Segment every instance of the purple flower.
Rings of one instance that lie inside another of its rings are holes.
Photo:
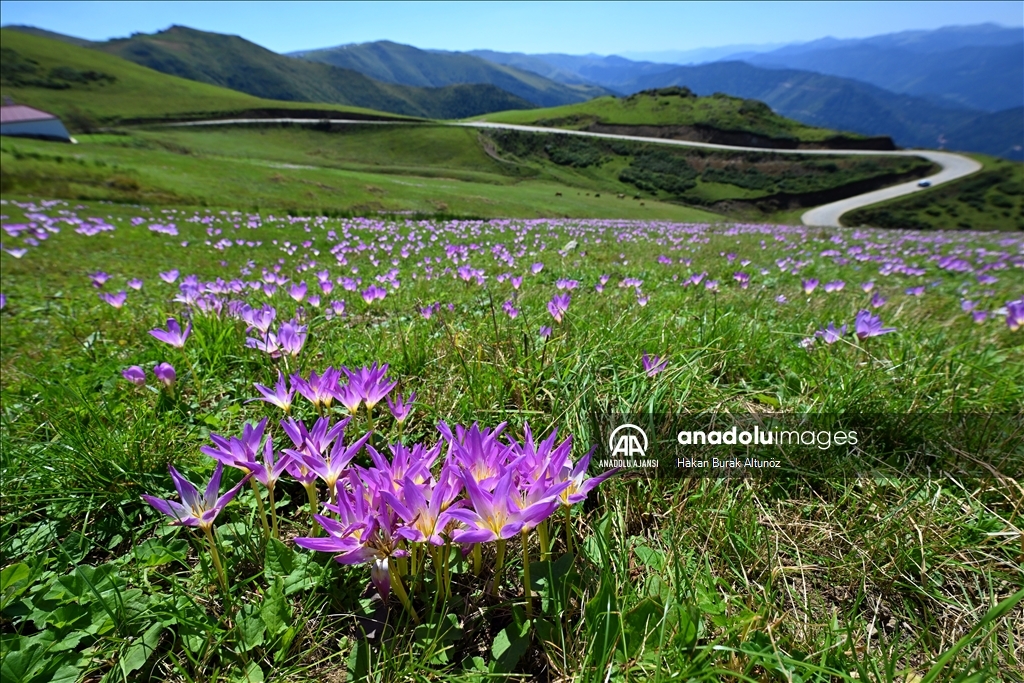
[[[547,339],[551,336],[552,332],[552,328],[547,326],[541,326],[539,332],[540,337]]]
[[[514,306],[513,302],[511,300],[507,300],[502,304],[502,308],[505,313],[512,319],[514,319],[518,316],[519,312]]]
[[[158,328],[150,331],[152,336],[161,341],[177,348],[182,349],[191,332],[192,326],[190,321],[183,332],[177,320],[170,317],[167,321],[167,331]]]
[[[818,330],[815,334],[815,336],[822,339],[825,343],[830,345],[838,341],[847,333],[847,325],[844,324],[840,329],[836,329],[833,322],[830,322],[826,328]]]
[[[789,301],[788,300],[785,296],[786,295],[779,295],[775,300],[777,304],[785,304]]]
[[[354,371],[344,368],[343,369],[349,379],[349,386],[354,388],[370,410],[388,394],[397,384],[386,377],[388,363],[378,367],[375,361],[370,367],[364,367]]]
[[[254,383],[254,386],[263,396],[252,400],[256,400],[265,401],[282,409],[287,413],[289,413],[295,389],[288,389],[288,384],[283,374],[279,371],[277,382],[274,389],[272,390],[260,384]]]
[[[925,286],[918,286],[914,287],[906,288],[905,292],[907,295],[914,296],[922,296],[925,291]]]
[[[650,356],[645,352],[642,357],[642,362],[644,370],[649,377],[653,377],[666,369],[667,365],[667,359],[663,359],[658,356]]]
[[[510,278],[510,282],[515,290],[519,289],[523,281],[523,276],[514,276]]]
[[[127,297],[127,291],[121,290],[115,294],[103,293],[98,294],[100,299],[117,309],[121,309],[125,302]]]
[[[153,367],[153,372],[157,379],[169,388],[175,383],[176,379],[175,369],[169,363],[163,362]]]
[[[587,478],[586,473],[593,451],[591,450],[573,467],[571,461],[565,460],[555,478],[555,482],[568,482],[568,486],[560,492],[561,505],[568,506],[584,501],[590,491],[617,472],[617,468],[611,469],[595,477]]]
[[[6,295],[2,293],[0,293],[0,310],[1,310],[6,307],[7,299]]]
[[[579,281],[575,280],[567,279],[560,279],[556,281],[556,288],[559,290],[571,290],[576,289],[579,285]]]
[[[462,523],[464,527],[455,531],[452,536],[453,541],[459,543],[480,543],[503,539],[508,539],[518,535],[528,521],[535,525],[551,514],[551,510],[548,505],[537,505],[529,510],[511,510],[512,478],[515,473],[514,468],[509,468],[499,477],[492,493],[488,492],[479,485],[474,477],[464,472],[460,473],[473,508],[453,508],[446,511],[449,517]]]
[[[386,400],[390,410],[396,421],[400,424],[404,423],[412,409],[412,405],[416,395],[414,391],[407,400],[403,400],[403,396],[397,395],[394,401],[388,396]]]
[[[845,286],[845,282],[840,280],[825,283],[824,287],[824,291],[827,293],[837,292],[843,290]]]
[[[973,321],[977,324],[981,324],[985,322],[988,316],[988,312],[984,310],[975,310],[971,312]]]
[[[90,276],[91,277],[92,285],[97,288],[101,288],[112,276],[107,273],[102,271],[98,271]]]
[[[808,295],[812,293],[819,284],[819,280],[814,278],[806,279],[802,280],[802,285],[804,293]]]
[[[883,324],[879,316],[874,315],[867,310],[863,309],[857,313],[855,320],[855,331],[856,335],[860,340],[885,334],[895,332],[896,328],[883,328]]]
[[[549,312],[558,324],[562,323],[563,316],[567,311],[570,301],[570,295],[567,293],[559,295],[555,295],[548,303],[547,306]]]
[[[146,382],[144,369],[137,365],[133,365],[122,371],[122,376],[127,380],[139,386],[144,386]]]
[[[218,497],[223,468],[223,464],[218,462],[215,471],[201,496],[197,487],[180,475],[173,466],[168,466],[175,487],[183,503],[158,498],[148,495],[142,495],[143,500],[160,512],[173,519],[172,525],[190,526],[205,529],[211,528],[217,516],[236,495],[249,478],[249,474],[223,495]]]
[[[531,265],[531,273],[535,275],[541,272],[544,267],[543,263],[538,262]]]
[[[887,298],[883,297],[876,291],[872,296],[870,301],[870,305],[874,308],[879,308],[887,302]]]
[[[300,283],[291,285],[288,290],[289,296],[297,302],[301,302],[305,298],[307,291],[307,286],[305,282],[300,282]]]
[[[742,271],[734,273],[734,278],[740,285],[741,289],[747,289],[749,285],[750,279],[750,275]]]
[[[295,391],[313,404],[315,408],[319,409],[321,405],[326,408],[330,408],[332,402],[337,392],[341,371],[328,367],[319,377],[315,371],[311,371],[309,381],[304,380],[298,373],[291,375],[291,384]]]
[[[168,271],[159,273],[159,277],[165,282],[169,284],[173,284],[177,279],[180,273],[177,269],[173,269]]]
[[[143,281],[137,278],[133,278],[127,282],[127,286],[137,291],[141,289],[143,285]]]
[[[1024,299],[1012,301],[1006,303],[1007,315],[1006,321],[1010,330],[1015,332],[1024,326]]]
[[[280,347],[281,351],[293,357],[297,356],[304,346],[307,336],[307,330],[306,326],[300,325],[295,319],[281,324],[277,336],[277,342]]]
[[[861,284],[861,289],[866,293],[870,293],[874,288],[876,284],[872,281],[868,281]]]

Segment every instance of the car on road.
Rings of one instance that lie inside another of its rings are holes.
[[[926,188],[931,186],[931,182],[927,180],[920,180],[917,185],[922,188]]]

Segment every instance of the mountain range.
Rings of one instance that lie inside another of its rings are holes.
[[[728,59],[687,66],[598,55],[530,54],[477,50],[463,53],[421,49],[386,41],[331,47],[280,55],[238,37],[175,26],[159,33],[94,43],[28,27],[10,27],[108,52],[160,71],[272,99],[346,104],[417,116],[456,118],[502,110],[574,104],[607,94],[625,95],[669,86],[684,86],[701,95],[720,93],[763,101],[780,114],[806,124],[874,136],[891,136],[899,146],[946,147],[1024,159],[1024,31],[985,24],[844,40],[830,38],[778,48],[741,51]]]

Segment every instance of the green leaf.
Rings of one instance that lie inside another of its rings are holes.
[[[240,645],[243,651],[247,651],[263,644],[265,640],[266,626],[258,609],[254,604],[248,604],[243,607],[238,623],[238,629],[241,641]]]
[[[31,571],[28,565],[24,563],[17,563],[9,566],[0,571],[0,611],[4,608],[11,602],[19,597],[29,588],[30,584],[29,579]]]
[[[188,542],[183,539],[173,539],[165,542],[158,539],[149,539],[138,546],[134,551],[136,560],[144,567],[152,567],[165,565],[174,562],[185,562],[188,550]]]
[[[664,564],[664,553],[646,546],[639,546],[633,549],[635,554],[642,564],[657,571],[662,571]]]
[[[266,595],[261,610],[261,617],[269,635],[275,637],[288,628],[291,620],[291,611],[290,606],[284,594],[284,581],[279,575],[274,581]]]
[[[664,605],[659,598],[647,597],[634,607],[623,615],[623,649],[628,659],[636,656],[641,647],[654,632],[662,621],[664,613]]]
[[[295,568],[296,563],[295,558],[296,554],[294,550],[277,539],[271,538],[268,542],[265,551],[265,561],[264,570],[269,578],[280,577],[284,577],[290,574]]]
[[[349,653],[346,662],[348,680],[355,682],[367,681],[369,677],[370,658],[369,645],[365,639],[357,638]]]
[[[615,592],[612,586],[612,580],[603,578],[600,589],[594,597],[586,603],[584,612],[586,625],[590,638],[596,660],[595,664],[601,669],[605,666],[613,650],[621,639],[621,617],[619,613]]]
[[[574,569],[574,557],[568,554],[564,554],[557,560],[553,562],[545,561],[530,563],[531,581],[531,587],[541,598],[541,607],[543,612],[554,616],[562,613],[567,607],[572,589],[576,586],[579,575]]]
[[[513,622],[495,636],[491,651],[494,658],[490,666],[490,673],[512,673],[519,660],[526,651],[529,644],[529,621],[519,627]]]
[[[150,626],[142,636],[133,640],[130,646],[126,649],[119,662],[121,670],[126,680],[129,674],[141,668],[153,653],[158,645],[163,628],[163,624],[155,623]]]

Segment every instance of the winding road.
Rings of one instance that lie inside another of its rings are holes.
[[[868,156],[907,156],[924,158],[940,166],[940,172],[926,178],[932,187],[961,178],[981,170],[982,164],[966,156],[947,152],[924,150],[904,150],[892,151],[823,149],[819,150],[785,149],[737,146],[649,137],[644,137],[481,121],[447,123],[442,125],[482,129],[501,129],[625,140],[727,151],[746,151],[819,156],[833,155]],[[919,179],[840,200],[813,208],[802,214],[801,219],[804,225],[840,227],[840,217],[847,212],[890,199],[926,190],[918,184]],[[270,119],[241,118],[233,119],[197,121],[163,124],[169,126],[200,126],[278,123],[343,125],[348,124],[373,125],[438,125],[398,121],[369,121],[346,119],[316,119],[278,118]]]

